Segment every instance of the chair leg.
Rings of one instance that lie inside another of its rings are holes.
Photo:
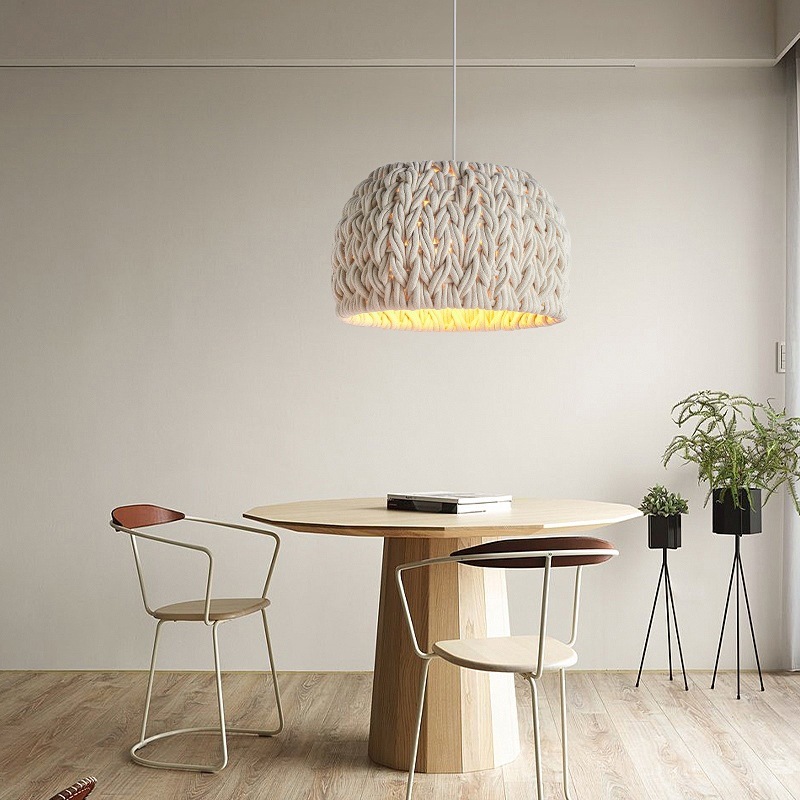
[[[219,623],[215,623],[212,631],[215,662],[215,675],[221,721],[221,726],[217,728],[188,728],[169,731],[147,737],[146,732],[149,714],[161,626],[166,620],[159,620],[155,634],[144,710],[141,739],[130,750],[131,759],[136,763],[153,768],[182,770],[204,772],[217,772],[225,767],[227,763],[227,747],[225,736],[224,713],[222,703],[222,692],[216,629]],[[140,750],[155,741],[168,738],[186,733],[197,733],[222,732],[223,742],[223,762],[218,765],[189,764],[174,762],[164,762],[145,758],[139,755]]]
[[[425,697],[427,678],[430,665],[432,659],[426,659],[423,663],[423,667],[420,682],[417,713],[408,774],[406,792],[406,800],[411,800],[418,750]]]
[[[131,759],[136,763],[148,767],[162,769],[171,769],[212,773],[220,771],[227,765],[227,747],[222,698],[222,688],[217,636],[217,621],[212,628],[212,633],[215,667],[215,679],[221,723],[219,728],[209,728],[203,727],[178,729],[157,734],[147,737],[146,732],[149,714],[161,626],[166,620],[159,620],[155,634],[143,718],[141,739],[130,750]],[[138,752],[152,742],[187,733],[222,733],[223,761],[217,765],[190,764],[175,762],[164,762],[142,757]]]
[[[526,676],[531,688],[531,695],[533,719],[534,750],[537,792],[537,800],[543,800],[544,796],[541,757],[541,739],[538,700],[538,690],[535,679],[531,673]]]
[[[279,734],[284,729],[284,719],[276,670],[266,613],[262,608],[262,617],[265,636],[275,699],[279,722],[277,728],[271,731],[264,731],[259,733],[260,736],[270,736]]]
[[[202,771],[215,772],[220,771],[227,765],[228,757],[226,729],[225,722],[224,709],[219,651],[218,642],[218,629],[219,621],[214,621],[212,628],[212,635],[215,669],[215,677],[218,703],[222,754],[223,757],[221,765],[215,768]]]
[[[218,628],[222,621],[214,622],[212,628],[212,639],[214,659],[214,674],[219,716],[219,725],[215,727],[202,727],[186,728],[164,732],[147,737],[146,732],[151,700],[160,631],[164,620],[160,620],[156,628],[146,698],[141,738],[130,750],[132,761],[148,767],[214,773],[224,769],[228,761],[227,734],[245,734],[263,736],[272,736],[281,732],[284,726],[284,719],[275,665],[266,616],[262,611],[262,617],[279,722],[275,730],[227,727],[225,719],[218,637]],[[138,754],[141,749],[155,741],[187,733],[212,733],[221,737],[222,760],[219,764],[210,765],[163,762],[144,758]]]
[[[140,741],[143,742],[146,738],[146,732],[152,693],[159,638],[163,620],[159,620],[156,627],[154,638],[149,675],[145,703]]]
[[[569,789],[569,770],[568,747],[567,724],[566,689],[566,670],[560,669],[560,699],[561,721],[562,743],[562,763],[563,785],[563,793],[566,800],[571,800]]]

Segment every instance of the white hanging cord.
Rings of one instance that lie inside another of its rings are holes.
[[[452,159],[455,163],[456,157],[456,100],[457,78],[457,63],[456,59],[457,53],[457,0],[453,0],[453,18],[452,77]]]

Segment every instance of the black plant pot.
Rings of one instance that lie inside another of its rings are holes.
[[[666,516],[660,516],[648,515],[648,547],[651,549],[676,549],[681,547],[681,514]]]
[[[752,487],[749,491],[745,489],[739,490],[739,508],[735,507],[733,494],[730,490],[726,490],[718,489],[713,489],[713,503],[712,526],[714,532],[719,534],[740,535],[761,533],[762,529],[761,510],[761,490]]]

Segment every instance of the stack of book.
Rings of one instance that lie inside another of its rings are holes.
[[[512,495],[486,495],[470,493],[443,492],[405,494],[391,493],[387,494],[387,509],[394,510],[455,514],[486,512],[497,512],[511,510]]]

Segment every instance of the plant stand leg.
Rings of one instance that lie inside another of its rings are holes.
[[[683,655],[674,600],[674,596],[671,585],[671,579],[670,579],[668,566],[667,564],[665,572],[666,578],[665,585],[669,598],[672,611],[675,632],[683,677],[685,690],[689,690]]]
[[[665,577],[665,598],[666,626],[668,650],[669,678],[671,682],[674,678],[672,664],[672,656],[670,622],[669,591],[669,576],[667,558],[667,549],[663,547],[662,554],[662,567]]]
[[[765,690],[759,656],[757,648],[756,639],[747,589],[745,580],[745,576],[740,553],[739,556],[739,569],[741,578],[741,582],[744,595],[749,624],[758,672],[760,684],[760,692]]]
[[[734,577],[735,572],[737,568],[737,556],[735,555],[733,561],[723,616],[722,624],[718,646],[715,663],[712,681],[710,689],[714,689],[717,673],[723,639],[726,623]]]
[[[747,612],[749,625],[759,677],[760,690],[764,691],[763,678],[757,646],[753,621],[741,555],[741,534],[735,534],[735,549],[733,563],[720,636],[711,688],[714,690],[721,649],[734,577],[736,581],[736,663],[737,685],[737,700],[741,698],[741,671],[740,658],[741,654],[740,633],[740,593],[744,594],[745,604]]]
[[[737,678],[737,700],[741,699],[740,690],[740,686],[741,682],[740,677],[740,577],[739,572],[741,568],[740,559],[740,536],[737,535],[735,542],[735,558],[734,562],[737,567],[736,574],[736,658],[737,666],[736,670]]]
[[[644,663],[650,636],[657,604],[665,567],[665,561],[662,561],[662,565],[657,585],[644,645],[636,682],[635,685],[638,689],[640,682]]]

